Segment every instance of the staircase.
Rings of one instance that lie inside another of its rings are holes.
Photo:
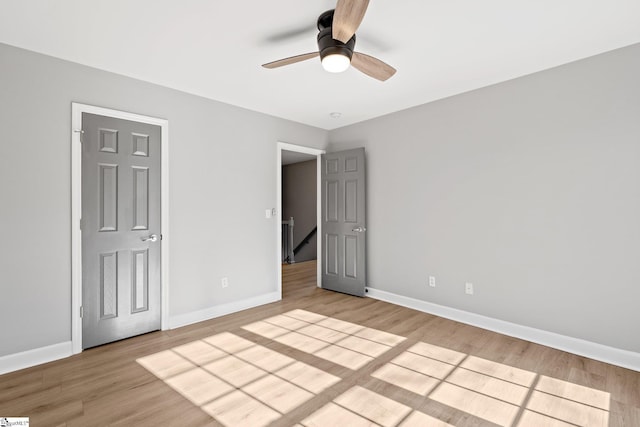
[[[294,247],[294,228],[295,222],[293,217],[286,221],[282,221],[282,263],[292,264],[295,263],[295,255],[305,246],[309,243],[311,239],[317,232],[317,226],[312,229],[302,240],[298,245]]]

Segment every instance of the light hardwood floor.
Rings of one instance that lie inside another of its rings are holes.
[[[30,416],[31,426],[221,426],[334,426],[347,427],[363,425],[404,426],[640,426],[640,377],[639,373],[368,298],[357,298],[316,288],[315,261],[283,267],[283,301],[170,331],[156,332],[92,349],[70,358],[0,376],[0,416]]]

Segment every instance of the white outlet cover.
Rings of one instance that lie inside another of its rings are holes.
[[[269,219],[270,218],[272,217],[272,210],[270,209],[266,209],[265,212],[265,218]]]
[[[436,287],[436,280],[434,276],[429,276],[429,286],[432,287]]]
[[[474,293],[473,284],[468,282],[465,285],[465,293],[471,295]]]

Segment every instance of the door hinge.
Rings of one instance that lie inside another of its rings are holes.
[[[84,133],[84,130],[80,129],[74,129],[73,132],[79,134],[79,142],[81,143],[83,142],[82,137]]]
[[[83,221],[81,217],[79,221],[79,227],[81,231],[83,228]]]
[[[80,318],[83,318],[83,306],[80,306]]]

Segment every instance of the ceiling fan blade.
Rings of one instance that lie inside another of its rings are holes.
[[[385,81],[391,77],[396,73],[396,69],[378,59],[368,55],[357,52],[354,52],[351,62],[352,66],[367,75],[381,81]]]
[[[307,60],[319,56],[319,52],[314,52],[312,53],[307,53],[286,58],[264,64],[263,63],[262,67],[270,69],[276,68]]]
[[[364,16],[370,0],[338,0],[333,17],[332,30],[332,35],[333,39],[338,40],[344,43],[347,43],[355,33],[359,26]]]

